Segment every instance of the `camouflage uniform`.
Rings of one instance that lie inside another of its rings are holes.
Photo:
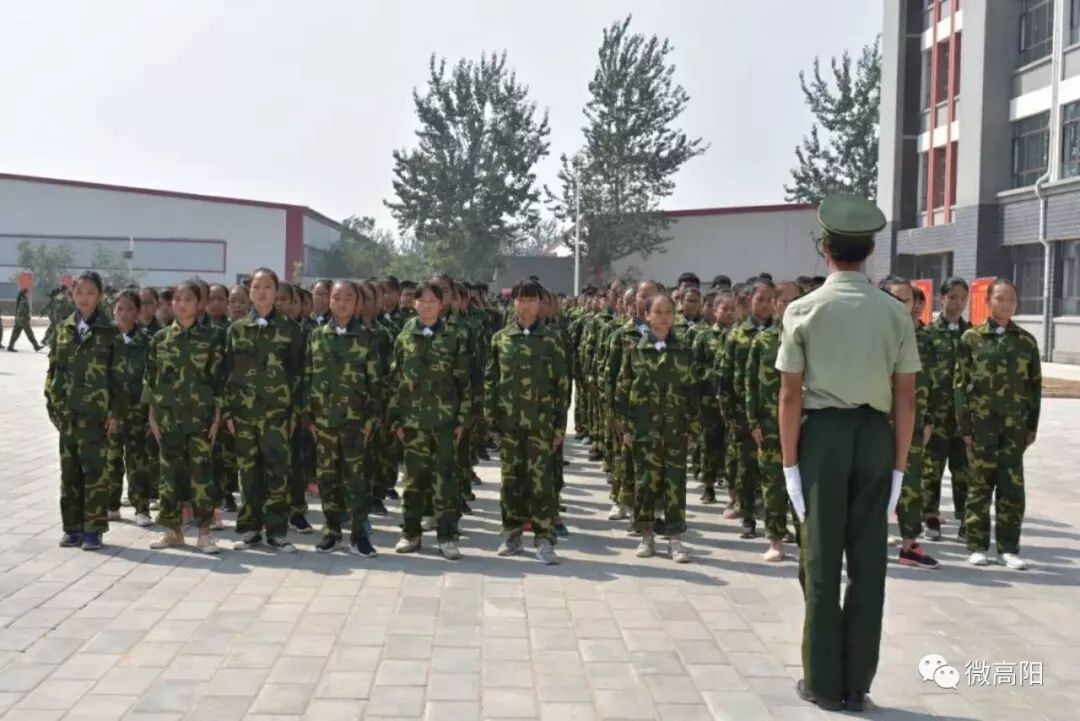
[[[925,452],[922,476],[923,518],[936,524],[939,515],[942,475],[947,461],[949,466],[955,518],[963,523],[970,472],[966,447],[957,430],[954,375],[961,336],[972,326],[963,319],[952,325],[940,315],[937,320],[924,329],[928,339],[924,368],[928,365],[932,383],[930,405],[932,409],[927,421],[932,427],[932,435]]]
[[[780,373],[775,367],[781,341],[781,330],[778,324],[759,332],[751,344],[745,377],[745,394],[747,419],[750,429],[761,428],[763,442],[757,451],[757,460],[760,471],[765,509],[764,523],[766,536],[770,541],[782,540],[788,532],[787,525],[789,502],[783,471],[779,429],[779,400],[781,380]],[[798,520],[796,516],[795,523],[798,529]]]
[[[13,348],[20,334],[24,333],[30,341],[36,352],[41,348],[36,339],[31,326],[31,309],[28,295],[24,293],[19,293],[16,298],[13,328],[8,346],[9,350]]]
[[[986,551],[990,548],[990,500],[995,499],[996,522],[995,535],[998,553],[1018,553],[1025,502],[1023,470],[1023,454],[1037,433],[1041,401],[1041,367],[1037,343],[1032,335],[1013,323],[1004,328],[990,320],[967,330],[961,338],[955,383],[958,432],[973,439],[969,452],[971,480],[965,513],[968,551]]]
[[[59,432],[61,479],[60,506],[64,533],[105,533],[108,529],[109,486],[105,473],[107,445],[107,419],[119,417],[120,408],[115,363],[115,345],[119,332],[98,310],[86,322],[88,329],[79,335],[77,313],[59,322],[50,347],[45,392],[48,415]]]
[[[141,398],[151,409],[160,432],[160,506],[157,523],[168,529],[179,529],[181,522],[181,502],[190,500],[195,520],[201,528],[210,523],[218,499],[212,473],[212,442],[208,434],[216,413],[222,406],[224,339],[218,328],[197,324],[185,329],[175,322],[157,334],[150,343]]]
[[[302,405],[305,428],[311,428],[316,442],[317,478],[326,524],[322,534],[341,538],[344,512],[350,515],[353,540],[366,536],[366,523],[371,504],[370,476],[364,469],[365,433],[371,434],[376,430],[382,409],[383,391],[379,357],[373,334],[357,318],[342,330],[332,322],[318,328],[311,333]]]
[[[457,541],[461,501],[454,471],[454,429],[465,426],[469,419],[470,379],[468,339],[444,321],[439,321],[434,328],[425,328],[416,317],[407,322],[395,343],[391,366],[392,390],[387,414],[393,432],[404,431],[405,486],[403,495],[404,517],[403,536],[412,539],[420,538],[425,494],[432,490],[438,542]]]
[[[718,397],[718,359],[723,350],[725,330],[717,325],[700,328],[694,335],[692,343],[701,409],[699,426],[700,432],[698,443],[701,450],[700,476],[707,489],[714,489],[724,466],[726,439],[726,429]]]
[[[931,371],[933,350],[928,332],[924,327],[916,330],[916,337],[922,368],[916,376],[915,415],[913,435],[896,511],[901,538],[910,540],[917,538],[922,531],[923,506],[922,477],[926,447],[924,439],[924,427],[934,415],[929,405],[935,396],[933,383],[934,377]]]
[[[148,460],[148,485],[149,497],[153,500],[157,500],[159,496],[160,470],[160,451],[157,441],[152,434],[147,433],[145,437],[145,455]],[[147,352],[149,348],[149,341],[163,328],[155,316],[149,324],[140,326],[148,336]],[[230,440],[231,443],[233,438],[226,433]],[[219,438],[223,435],[219,432]]]
[[[553,445],[564,436],[569,377],[565,352],[555,330],[538,322],[528,329],[522,329],[517,323],[496,333],[492,340],[487,366],[485,389],[486,411],[489,424],[500,437],[500,459],[502,471],[501,504],[503,532],[508,535],[520,534],[524,523],[530,521],[537,541],[544,539],[555,543],[554,527],[558,514],[555,464],[562,465]]]
[[[307,432],[300,423],[295,423],[290,441],[290,464],[288,478],[290,513],[295,516],[307,513],[306,491],[308,482],[315,478],[315,441],[311,433]],[[300,328],[304,344],[304,353],[306,357],[310,333],[317,326],[311,319],[303,317],[298,320],[290,320]]]
[[[235,425],[237,460],[241,482],[243,503],[237,518],[236,529],[238,533],[261,532],[264,527],[271,536],[285,536],[289,506],[288,475],[290,464],[290,429],[300,397],[303,374],[304,340],[299,325],[273,311],[265,318],[259,318],[253,310],[250,315],[234,322],[229,328],[226,346],[226,379],[224,413]]]
[[[471,493],[471,479],[474,474],[473,467],[474,438],[477,431],[478,420],[483,414],[483,399],[484,353],[481,345],[479,325],[476,318],[464,313],[453,311],[443,320],[447,325],[455,330],[465,339],[468,357],[469,379],[469,394],[464,400],[467,410],[466,422],[461,440],[456,444],[454,469],[457,485],[462,497],[462,504]]]
[[[632,437],[632,475],[628,477],[635,487],[634,528],[645,535],[654,531],[657,506],[664,510],[666,534],[678,538],[686,529],[686,461],[691,422],[699,412],[697,378],[694,371],[693,354],[683,335],[673,329],[663,345],[649,332],[638,335],[635,342],[626,341],[614,393],[614,408],[627,433]],[[634,333],[639,333],[636,327],[630,326]]]
[[[614,425],[613,421],[621,416],[616,410],[616,399],[617,383],[621,373],[623,361],[648,332],[644,323],[635,319],[630,319],[610,332],[606,343],[607,353],[602,371],[604,380],[605,400],[604,406],[613,416],[604,424],[611,429]],[[628,508],[635,508],[636,474],[634,464],[637,455],[633,449],[625,446],[620,438],[612,430],[610,447],[612,470],[612,501]],[[685,467],[685,453],[682,461]]]
[[[365,448],[365,468],[371,484],[372,498],[381,500],[396,483],[398,466],[401,458],[401,442],[391,430],[386,419],[386,408],[388,396],[392,389],[387,382],[390,371],[390,364],[396,336],[391,334],[385,325],[376,322],[364,326],[372,336],[377,360],[382,396],[380,420],[370,442]]]
[[[109,510],[116,511],[120,510],[125,473],[127,477],[128,498],[136,513],[148,515],[151,496],[151,466],[148,454],[148,408],[142,401],[142,386],[151,338],[143,328],[136,326],[128,335],[118,334],[114,353],[118,379],[119,411],[117,432],[109,437],[106,461],[106,474],[110,487]]]
[[[745,377],[751,345],[757,335],[768,326],[757,326],[751,318],[741,324],[732,328],[726,337],[719,376],[720,386],[721,407],[729,426],[728,430],[733,439],[730,449],[735,452],[737,465],[733,485],[735,500],[745,529],[752,530],[756,527],[755,508],[760,472],[756,456],[757,449],[748,426],[745,400],[746,382]]]
[[[224,494],[233,494],[237,491],[238,483],[238,474],[236,461],[235,438],[226,432],[219,431],[212,448],[212,473],[215,489],[215,498],[220,500]],[[226,316],[217,317],[209,316],[209,325],[221,332],[223,341],[230,323]]]

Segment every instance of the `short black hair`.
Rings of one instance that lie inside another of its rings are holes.
[[[770,280],[768,281],[773,281],[773,277],[771,273],[765,272],[760,272],[757,277],[761,279]]]
[[[962,287],[965,291],[970,293],[970,289],[968,283],[963,278],[956,276],[952,276],[942,282],[939,288],[939,294],[943,296],[948,294],[952,290],[957,287]]]
[[[694,272],[684,272],[678,276],[677,282],[677,286],[680,286],[685,283],[691,284],[696,287],[700,287],[700,279]]]
[[[388,273],[383,279],[383,284],[395,292],[400,292],[401,284],[397,277]]]
[[[139,293],[147,292],[151,294],[155,301],[160,301],[160,296],[158,290],[149,286],[145,286],[139,289]]]
[[[444,297],[443,287],[439,284],[432,281],[424,281],[417,286],[415,294],[418,299],[422,296],[424,292],[430,290],[440,302]]]
[[[127,299],[131,301],[138,312],[141,308],[141,300],[137,292],[129,290],[125,290],[118,294],[114,300],[114,304],[122,299]]]
[[[259,274],[266,275],[273,279],[275,286],[275,288],[280,287],[281,282],[276,272],[270,268],[264,267],[259,267],[252,272],[248,281],[250,285],[251,280]]]
[[[988,287],[986,293],[986,298],[989,302],[995,288],[1000,285],[1007,285],[1011,287],[1018,298],[1019,296],[1017,288],[1014,282],[1007,278],[999,276],[1000,277],[995,277]]]
[[[409,290],[415,291],[417,287],[417,282],[410,280],[401,281],[400,288],[402,291]]]
[[[174,291],[183,288],[189,288],[199,302],[203,301],[202,287],[199,281],[194,279],[187,279],[189,280],[184,280],[176,284]]]
[[[95,286],[99,294],[103,294],[104,290],[103,282],[101,277],[96,271],[83,271],[76,279],[73,287],[82,281],[89,281]]]
[[[160,293],[160,300],[167,302],[171,302],[173,298],[174,292],[172,288],[164,288]]]
[[[322,285],[327,286],[328,290],[333,288],[334,281],[327,278],[321,278],[312,283],[312,291]]]
[[[729,276],[721,274],[714,276],[712,283],[712,287],[718,289],[722,288],[731,289],[732,285],[732,282]]]
[[[848,263],[864,262],[872,253],[874,249],[874,243],[863,243],[837,242],[836,240],[829,242],[829,254],[834,261]]]
[[[511,299],[543,298],[545,293],[544,287],[538,282],[531,280],[526,280],[518,283],[512,288],[511,295]]]

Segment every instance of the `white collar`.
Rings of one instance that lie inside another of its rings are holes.
[[[668,344],[664,341],[658,341],[653,344],[655,349],[661,352],[665,350]]]

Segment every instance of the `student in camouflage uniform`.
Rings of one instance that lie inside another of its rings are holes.
[[[144,287],[139,289],[138,293],[140,302],[138,318],[138,323],[147,335],[151,338],[162,328],[161,324],[157,321],[156,312],[160,297],[158,291],[151,287]]]
[[[879,287],[899,300],[912,316],[922,368],[916,376],[914,430],[899,499],[895,509],[900,533],[901,548],[899,552],[899,563],[911,567],[933,570],[939,567],[938,562],[926,553],[917,541],[922,529],[922,473],[926,443],[931,433],[929,419],[934,415],[928,408],[933,395],[930,357],[932,352],[929,346],[927,333],[919,325],[918,319],[915,315],[915,289],[907,279],[893,276],[882,280]]]
[[[777,284],[774,302],[774,316],[776,323],[759,333],[753,340],[747,362],[746,379],[746,406],[748,423],[757,449],[757,462],[760,470],[765,511],[765,535],[771,547],[762,555],[765,562],[779,562],[784,558],[783,543],[796,541],[796,537],[789,532],[787,522],[790,504],[785,483],[779,433],[779,418],[780,374],[775,367],[780,345],[782,319],[788,304],[801,295],[801,289],[795,282],[785,281]],[[798,517],[793,513],[796,530],[800,527]]]
[[[250,290],[252,312],[246,317],[233,323],[228,330],[225,355],[227,375],[224,408],[227,428],[235,437],[243,501],[236,523],[236,531],[242,537],[233,547],[242,551],[262,542],[265,527],[267,545],[283,552],[294,552],[295,548],[286,538],[289,506],[288,476],[290,465],[290,437],[300,396],[304,367],[304,338],[299,326],[275,311],[274,305],[279,283],[276,272],[261,267],[252,274]]]
[[[346,511],[351,521],[350,553],[364,557],[374,557],[376,552],[370,541],[366,526],[371,499],[370,476],[364,471],[364,447],[371,441],[382,411],[382,393],[378,355],[373,336],[356,317],[359,290],[351,281],[339,281],[332,286],[330,304],[331,320],[313,331],[310,340],[303,398],[304,426],[315,436],[319,491],[326,523],[316,550],[325,553],[333,551],[343,543],[343,516]]]
[[[118,379],[117,388],[119,403],[118,428],[109,438],[106,460],[106,473],[110,488],[109,521],[119,520],[125,474],[127,478],[127,497],[135,512],[136,524],[142,528],[152,525],[149,508],[151,496],[150,478],[151,466],[148,454],[148,408],[142,401],[142,386],[151,337],[136,321],[141,305],[139,294],[133,291],[123,291],[118,295],[114,310],[114,317],[119,333],[114,351]]]
[[[312,311],[309,317],[312,324],[317,327],[323,326],[329,322],[331,318],[330,304],[333,282],[327,279],[319,279],[313,284],[311,292],[312,296]]]
[[[733,440],[728,449],[736,454],[737,464],[733,487],[736,504],[743,530],[740,538],[754,538],[756,534],[755,508],[760,478],[760,471],[756,455],[757,450],[747,418],[745,377],[751,345],[758,334],[772,325],[774,286],[771,281],[759,279],[750,284],[749,316],[726,335],[719,374],[719,388],[721,408],[727,423],[727,431]]]
[[[150,545],[155,550],[185,545],[181,527],[181,503],[189,500],[199,530],[197,548],[202,552],[212,554],[220,550],[210,535],[210,526],[217,501],[212,472],[212,446],[220,425],[223,375],[223,336],[216,328],[198,323],[200,285],[186,280],[175,287],[173,298],[175,322],[152,338],[146,364],[142,400],[149,408],[149,426],[160,447],[160,510],[156,522],[165,529],[164,535]]]
[[[569,313],[561,310],[560,305],[555,295],[545,288],[540,309],[540,320],[550,331],[562,351],[568,366],[567,375],[568,381],[563,386],[563,394],[561,406],[562,416],[555,421],[564,432],[569,419],[569,409],[571,402],[572,386],[569,380],[573,374],[569,367],[571,363],[570,342]],[[569,465],[565,458],[565,442],[559,444],[555,452],[554,471],[554,484],[558,513],[554,526],[556,538],[569,538],[569,531],[561,516],[561,512],[566,510],[561,499],[561,494],[565,486],[565,467]]]
[[[158,290],[150,287],[144,287],[139,290],[140,303],[139,324],[147,337],[147,353],[149,346],[149,341],[161,330],[162,326],[158,321],[157,312],[161,299],[161,295]],[[159,510],[160,450],[156,440],[148,430],[145,436],[145,456],[148,462],[148,491],[150,499],[149,511]],[[171,299],[171,288],[168,292]]]
[[[372,337],[375,348],[382,395],[380,406],[381,410],[379,420],[371,443],[364,447],[364,466],[372,491],[371,512],[377,515],[387,515],[387,511],[383,499],[391,496],[396,479],[396,458],[389,468],[385,450],[391,443],[392,434],[386,416],[386,406],[391,389],[388,383],[389,373],[395,338],[386,327],[377,321],[380,305],[379,290],[375,283],[365,282],[361,284],[360,316],[363,326]]]
[[[27,289],[20,289],[16,297],[13,328],[7,350],[11,352],[17,352],[14,346],[19,337],[23,332],[28,337],[36,353],[44,346],[38,344],[31,326],[31,310]]]
[[[956,406],[958,429],[968,449],[971,472],[971,482],[966,507],[967,546],[971,565],[987,565],[990,535],[990,503],[994,500],[996,516],[995,534],[999,562],[1019,571],[1027,567],[1019,555],[1019,544],[1025,507],[1023,455],[1036,438],[1041,406],[1041,370],[1038,346],[1033,336],[1012,322],[1018,303],[1017,290],[1010,280],[997,278],[988,289],[990,315],[987,321],[966,331],[962,336],[956,373]]]
[[[714,293],[707,311],[713,315],[713,324],[700,326],[693,336],[692,344],[701,410],[698,431],[697,443],[699,450],[700,478],[705,486],[700,501],[706,504],[716,503],[715,487],[723,464],[725,440],[725,426],[719,405],[717,372],[719,367],[718,357],[722,350],[726,329],[721,321],[725,307],[732,314],[734,310],[734,297],[729,291]]]
[[[119,396],[116,389],[115,346],[119,331],[106,320],[98,308],[103,294],[100,275],[85,271],[74,283],[75,313],[59,323],[50,346],[45,388],[47,410],[50,419],[59,432],[61,482],[60,505],[63,526],[62,547],[81,547],[85,550],[101,549],[103,534],[109,529],[107,517],[109,488],[105,472],[107,436],[116,431],[119,414]]]
[[[699,413],[697,389],[692,350],[686,343],[683,335],[673,330],[675,309],[673,300],[665,294],[656,291],[645,303],[643,308],[648,327],[631,346],[623,351],[614,398],[614,409],[619,418],[623,442],[633,453],[633,481],[635,485],[633,525],[642,538],[636,556],[644,558],[655,554],[656,510],[662,508],[664,515],[664,533],[668,536],[670,557],[677,563],[687,563],[691,559],[680,539],[686,528],[686,457],[692,419]]]
[[[420,550],[425,497],[429,489],[432,494],[439,551],[448,561],[461,558],[457,545],[460,496],[454,472],[454,450],[463,435],[469,412],[470,380],[467,340],[441,320],[444,288],[432,283],[423,283],[417,290],[417,317],[407,323],[395,342],[391,366],[392,392],[388,412],[391,427],[404,446],[405,475],[403,535],[394,549],[399,553],[411,553]]]
[[[299,423],[293,423],[290,441],[290,460],[288,476],[288,489],[290,504],[289,526],[299,533],[306,534],[313,533],[314,529],[305,517],[308,510],[305,493],[309,478],[314,476],[314,441],[310,433],[303,429]],[[279,285],[275,303],[275,310],[283,320],[295,324],[303,341],[303,349],[306,354],[307,338],[312,325],[303,315],[303,299],[299,288],[291,283],[284,282]]]
[[[965,504],[970,473],[966,447],[957,430],[955,398],[955,372],[961,336],[972,326],[961,316],[968,304],[969,288],[963,279],[954,277],[944,281],[940,289],[942,311],[938,318],[925,329],[929,352],[922,361],[932,377],[931,400],[931,414],[926,421],[932,428],[932,435],[926,447],[922,479],[922,502],[926,537],[931,540],[939,540],[941,536],[941,524],[939,516],[942,476],[947,462],[950,471],[954,516],[960,523],[958,538],[962,543],[966,541],[964,522]]]
[[[52,337],[59,323],[75,312],[75,306],[69,289],[62,286],[50,292],[50,300],[43,312],[49,320],[49,325],[42,339],[42,345],[50,346]]]
[[[558,505],[556,484],[557,464],[562,466],[557,450],[562,446],[565,430],[567,389],[569,377],[564,348],[556,335],[558,330],[540,321],[540,307],[544,291],[538,282],[526,281],[516,285],[511,294],[518,321],[494,334],[488,355],[485,383],[485,400],[487,419],[499,442],[502,472],[501,501],[502,528],[505,538],[498,550],[499,556],[512,556],[522,551],[522,533],[525,523],[531,523],[538,560],[553,565],[559,560],[554,550]]]
[[[238,509],[236,495],[239,491],[239,470],[236,452],[236,440],[234,434],[219,433],[214,445],[222,448],[221,490],[222,500],[222,509],[228,513],[236,513]],[[245,286],[238,285],[233,287],[229,292],[227,307],[228,321],[224,331],[227,337],[228,327],[234,322],[247,316],[250,311],[250,301]]]
[[[483,414],[483,396],[484,352],[481,346],[481,332],[475,318],[469,315],[466,309],[468,305],[467,289],[459,283],[451,283],[451,310],[444,320],[448,326],[456,330],[465,340],[469,362],[469,396],[465,399],[468,407],[467,419],[461,441],[455,445],[455,472],[457,484],[462,496],[461,511],[466,514],[472,513],[467,501],[476,499],[472,489],[472,479],[474,472],[472,468],[473,440],[479,416]]]

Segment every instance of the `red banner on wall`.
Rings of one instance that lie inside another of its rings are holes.
[[[73,280],[72,276],[69,274],[63,274],[61,278],[62,284],[65,288],[72,289]]]
[[[25,271],[18,273],[17,280],[17,284],[18,290],[25,290],[29,291],[32,287],[33,279],[32,273]]]
[[[933,281],[929,279],[912,280],[912,287],[921,289],[926,299],[920,319],[924,324],[929,324],[932,319],[932,315],[934,292],[934,288]]]
[[[994,279],[993,277],[976,278],[971,282],[969,320],[974,325],[978,325],[986,321],[989,316],[989,306],[987,298],[987,292],[991,285]]]

